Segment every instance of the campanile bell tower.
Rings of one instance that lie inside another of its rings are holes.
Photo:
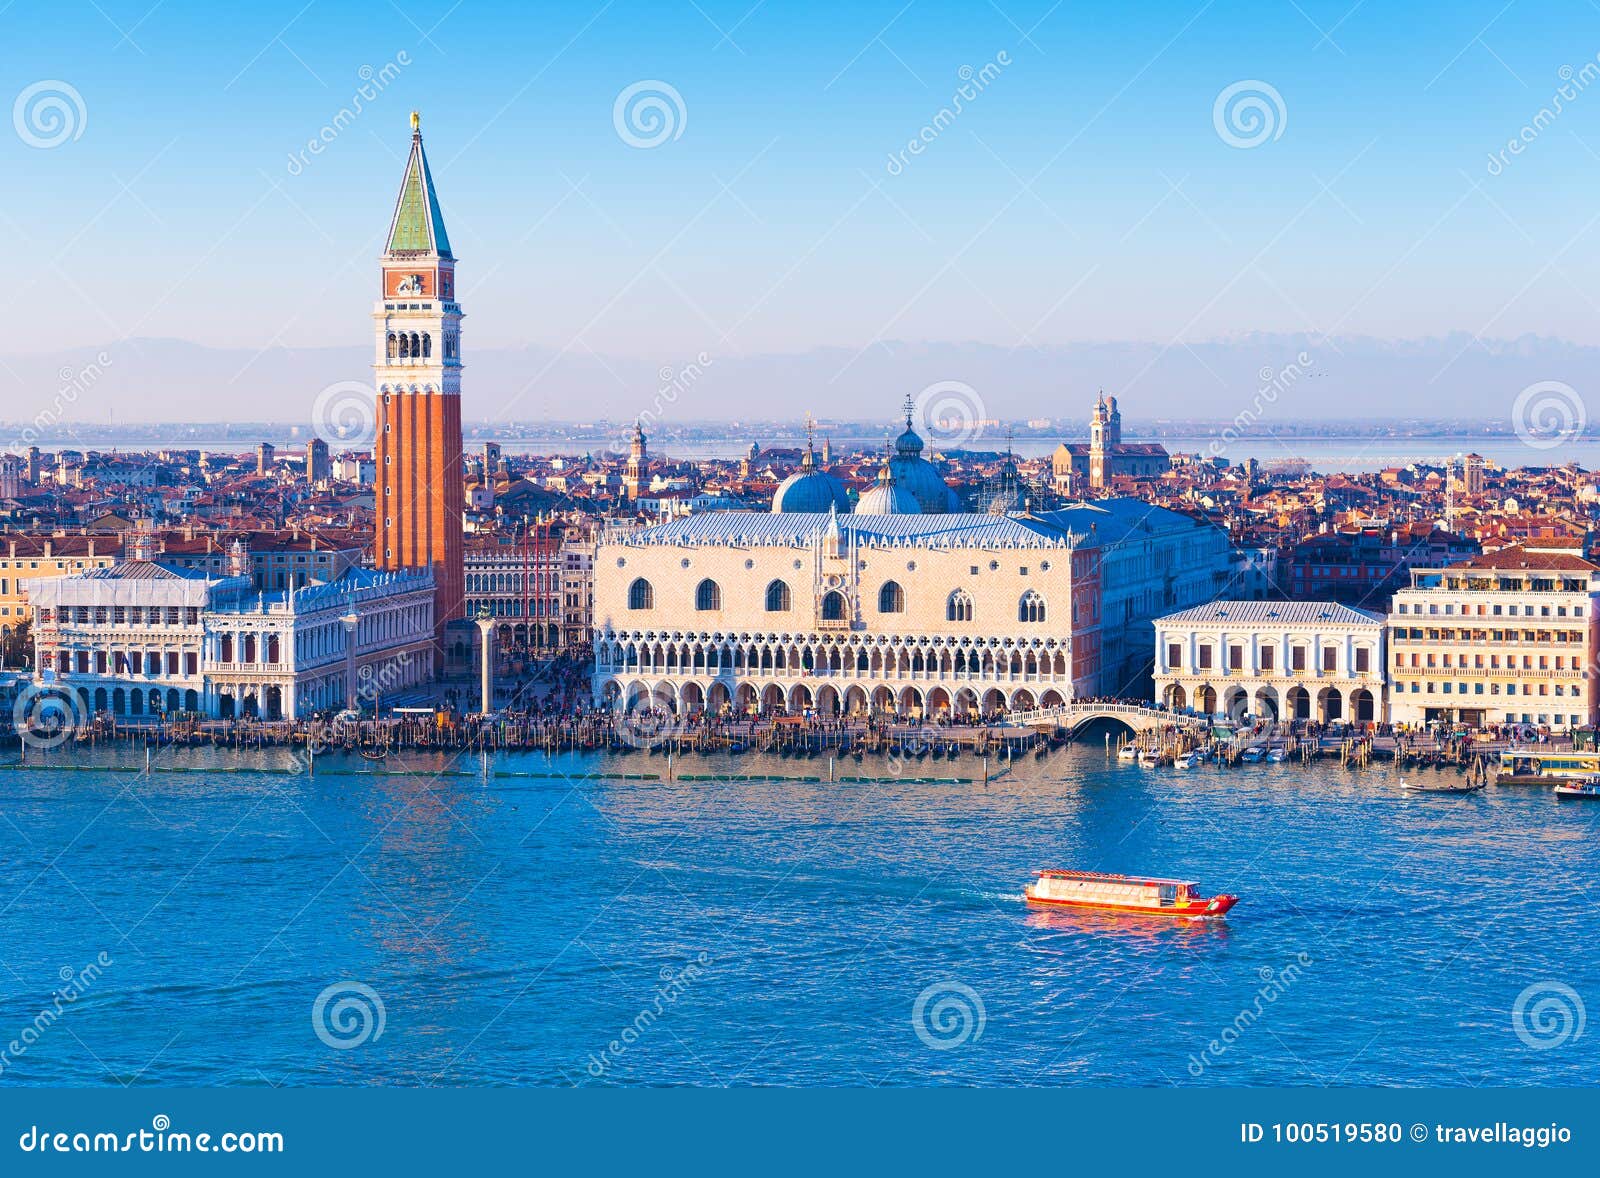
[[[381,261],[381,291],[373,313],[376,337],[375,380],[377,403],[377,484],[375,562],[380,569],[432,569],[435,577],[435,635],[441,640],[445,623],[462,616],[464,607],[463,526],[464,495],[460,392],[460,326],[463,315],[455,296],[455,264],[423,146],[418,113],[413,112],[410,151]],[[443,656],[440,640],[435,663]]]

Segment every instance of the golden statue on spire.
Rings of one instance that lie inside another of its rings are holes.
[[[415,133],[419,132],[420,128],[420,112],[414,109],[410,115],[411,130]]]

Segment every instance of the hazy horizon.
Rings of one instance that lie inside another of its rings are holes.
[[[44,360],[106,349],[116,374],[70,409],[104,420],[236,419],[264,400],[305,404],[334,382],[366,382],[379,250],[417,108],[459,268],[467,417],[544,417],[579,402],[616,417],[649,411],[660,381],[704,355],[710,375],[672,408],[697,417],[735,416],[754,398],[824,415],[894,408],[937,382],[971,387],[993,417],[1074,416],[1101,387],[1127,398],[1129,417],[1167,416],[1179,405],[1227,419],[1251,404],[1263,380],[1309,354],[1293,415],[1426,413],[1441,401],[1485,417],[1505,416],[1527,386],[1555,381],[1582,393],[1599,373],[1600,315],[1585,280],[1600,266],[1599,215],[1552,192],[1583,192],[1600,169],[1600,100],[1586,95],[1597,65],[1571,52],[1570,19],[1535,4],[1503,20],[1500,0],[1330,12],[1145,4],[1106,20],[1044,0],[1005,6],[699,4],[680,11],[629,1],[580,12],[561,5],[448,4],[396,21],[341,9],[241,10],[222,23],[194,0],[7,9],[12,44],[28,46],[27,73],[14,79],[12,134],[0,135],[1,213],[20,278],[5,301],[9,335],[0,348],[0,395],[26,421],[51,401],[58,380]]]

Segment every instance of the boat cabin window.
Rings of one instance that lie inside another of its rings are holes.
[[[1164,885],[1159,886],[1160,905],[1164,907],[1176,905],[1177,888],[1176,885]]]

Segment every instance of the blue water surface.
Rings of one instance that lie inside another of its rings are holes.
[[[840,762],[834,775],[887,779],[827,782],[827,758],[680,757],[668,782],[665,756],[499,756],[485,779],[477,758],[323,756],[310,776],[286,753],[161,749],[151,773],[115,769],[106,749],[0,771],[0,1084],[73,1085],[1477,1085],[1591,1083],[1600,1072],[1600,1032],[1585,1024],[1600,995],[1600,804],[1556,802],[1544,789],[1500,786],[1466,797],[1407,795],[1393,767],[1284,766],[1146,770],[1108,760],[1098,743],[1021,761],[985,784],[979,759]],[[1042,865],[1181,876],[1243,898],[1226,921],[1184,923],[1039,911],[1022,902],[1022,884]],[[728,781],[727,774],[820,779]]]

